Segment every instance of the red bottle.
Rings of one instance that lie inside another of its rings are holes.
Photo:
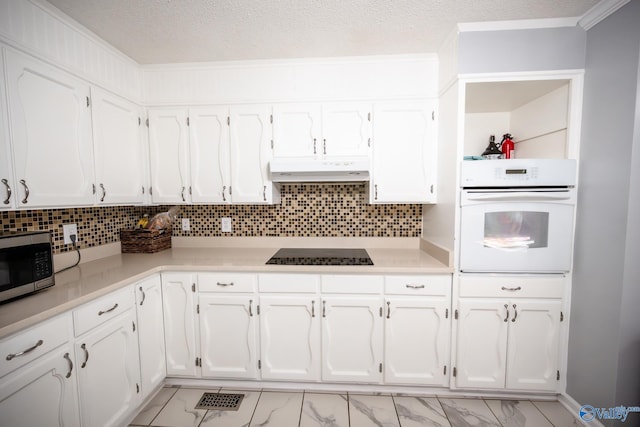
[[[501,145],[501,150],[503,154],[503,158],[506,159],[511,159],[515,157],[515,145],[511,138],[512,138],[510,134],[505,134],[504,136],[503,134],[503,139]]]

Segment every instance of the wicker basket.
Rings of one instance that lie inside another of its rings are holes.
[[[171,248],[171,229],[162,231],[143,229],[129,229],[120,231],[121,249],[121,253],[156,253]]]

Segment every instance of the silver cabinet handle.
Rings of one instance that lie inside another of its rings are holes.
[[[378,187],[376,183],[374,186],[374,200],[378,200]]]
[[[267,201],[266,195],[266,191],[267,187],[265,186],[263,186],[263,200],[266,201]]]
[[[234,286],[234,282],[226,283],[217,282],[217,286],[225,287],[230,286]]]
[[[504,306],[506,310],[506,315],[504,319],[503,320],[504,322],[508,322],[509,315],[509,311],[508,306],[506,303]]]
[[[500,288],[504,291],[518,291],[522,289],[521,286],[515,287],[504,287],[504,286]]]
[[[311,303],[312,305],[312,318],[315,318],[315,302],[313,299]]]
[[[4,185],[6,189],[6,193],[7,197],[6,198],[3,202],[3,204],[9,204],[12,193],[11,188],[8,183],[8,180],[6,179],[2,179],[1,181]]]
[[[185,187],[183,186],[181,190],[181,197],[183,202],[185,202],[186,201],[184,193],[185,191]]]
[[[406,287],[410,289],[424,289],[425,287],[425,285],[423,284],[420,285],[406,284]]]
[[[83,363],[81,364],[81,368],[85,368],[89,358],[89,353],[86,347],[86,345],[84,342],[81,346],[81,349],[84,351],[85,355],[85,359]]]
[[[517,318],[518,313],[517,312],[516,304],[513,304],[514,314],[514,318],[513,316],[512,322],[515,322]]]
[[[98,312],[99,317],[100,316],[107,313],[111,312],[117,308],[118,307],[118,303],[116,303],[113,307],[107,310],[103,311],[102,310]]]
[[[222,195],[223,201],[227,202],[226,201],[226,195],[225,197],[226,186],[223,186],[222,193]]]
[[[100,200],[102,202],[103,202],[106,196],[106,191],[104,185],[101,183],[99,184],[102,191],[102,196]]]
[[[13,353],[6,356],[6,360],[9,361],[17,357],[25,355],[33,351],[40,346],[43,345],[43,341],[41,338],[36,344],[31,347],[27,349],[17,353]]]
[[[68,361],[69,366],[69,370],[67,374],[65,376],[66,378],[70,378],[72,374],[73,367],[73,363],[70,358],[69,355],[68,351],[63,357]]]
[[[323,139],[323,153],[324,155],[328,154],[326,152],[326,139]]]
[[[313,141],[313,154],[317,154],[316,145],[316,138],[314,138]]]
[[[145,292],[144,291],[142,286],[140,286],[139,289],[142,295],[142,298],[140,302],[140,306],[142,306],[145,300],[146,296]]]
[[[24,187],[25,195],[24,199],[22,201],[23,205],[24,204],[28,203],[28,199],[30,192],[25,180],[23,178],[21,181],[20,179],[20,184]]]
[[[252,307],[252,300],[249,300],[249,314],[251,318],[253,316]]]
[[[322,304],[322,317],[325,318],[326,318],[326,301],[323,301]]]
[[[386,318],[389,319],[390,317],[390,301],[387,301],[387,314]]]

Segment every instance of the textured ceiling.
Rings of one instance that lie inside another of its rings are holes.
[[[580,17],[599,0],[47,0],[140,64],[281,58],[318,57],[424,53],[435,52],[456,23],[547,18]]]

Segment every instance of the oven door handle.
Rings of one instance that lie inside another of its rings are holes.
[[[570,201],[574,199],[573,193],[566,191],[561,192],[550,192],[546,193],[538,192],[511,192],[489,193],[484,193],[468,192],[465,194],[466,200],[473,201],[527,201],[531,202],[560,201]]]

